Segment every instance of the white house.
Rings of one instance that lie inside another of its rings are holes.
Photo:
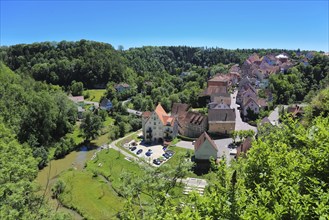
[[[142,127],[144,139],[147,142],[151,142],[155,143],[160,142],[169,141],[176,137],[178,132],[178,123],[175,117],[169,116],[165,111],[161,105],[160,102],[153,112],[144,112],[142,115]]]
[[[254,113],[259,114],[260,108],[260,107],[257,102],[254,98],[250,98],[246,99],[246,100],[243,105],[243,114],[245,117],[248,113],[248,109],[252,110]]]

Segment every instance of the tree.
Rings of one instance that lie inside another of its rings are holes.
[[[235,130],[231,132],[231,136],[233,140],[234,144],[236,141],[237,136],[238,138],[238,131],[235,131]]]
[[[81,82],[77,82],[74,80],[73,80],[70,87],[71,92],[73,96],[81,96],[83,94],[84,88],[83,83]]]
[[[89,141],[96,138],[96,137],[100,135],[101,129],[103,125],[102,124],[102,120],[100,116],[96,115],[91,112],[87,111],[81,124],[80,127],[84,135],[85,140],[88,141]]]

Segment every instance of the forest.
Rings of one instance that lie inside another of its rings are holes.
[[[111,135],[112,140],[140,127],[139,120],[127,114],[120,102],[131,97],[131,102],[135,109],[143,111],[152,110],[157,102],[161,102],[166,111],[170,110],[172,102],[181,102],[190,104],[194,107],[200,107],[199,93],[205,88],[208,77],[219,72],[226,73],[234,63],[242,64],[248,56],[254,53],[261,55],[284,52],[294,57],[297,51],[274,49],[246,49],[228,50],[220,48],[170,47],[147,47],[115,50],[110,44],[84,40],[76,42],[48,42],[29,44],[23,44],[0,48],[0,139],[0,219],[69,219],[67,215],[50,209],[42,197],[36,193],[38,188],[33,181],[39,169],[45,166],[53,155],[63,156],[75,147],[71,139],[67,135],[75,129],[77,117],[77,109],[67,97],[69,93],[80,94],[86,88],[106,88],[105,96],[113,101],[114,110],[111,114],[115,121]],[[118,215],[122,219],[319,219],[329,219],[329,144],[329,58],[318,52],[306,67],[295,58],[296,65],[286,73],[270,76],[270,88],[274,96],[274,104],[287,104],[295,102],[309,102],[304,119],[300,121],[287,116],[282,118],[282,127],[266,127],[253,142],[253,146],[248,155],[236,161],[229,167],[223,165],[225,161],[218,165],[213,165],[212,172],[215,174],[203,197],[193,193],[180,200],[167,198],[164,190],[159,188],[153,198],[160,198],[160,203],[152,203],[144,207],[132,208],[131,202],[157,185],[153,175],[158,175],[157,170],[143,180],[137,177],[125,176],[130,190],[137,192],[130,195],[125,194],[127,202],[125,211]],[[105,119],[104,112],[86,113],[86,119],[82,124],[85,140],[91,139],[98,135],[101,122]],[[118,94],[114,89],[115,84],[123,82],[131,85],[131,90]],[[90,124],[100,124],[97,128],[88,129]],[[150,185],[143,187],[143,181],[149,181]]]

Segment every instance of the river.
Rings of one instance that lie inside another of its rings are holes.
[[[51,199],[51,186],[55,183],[57,178],[60,173],[71,168],[79,170],[83,169],[86,161],[91,159],[92,155],[96,152],[96,148],[90,149],[84,146],[77,150],[73,151],[61,159],[53,160],[49,162],[48,166],[39,171],[38,175],[36,179],[37,183],[41,186],[41,194],[45,193],[45,199],[48,200],[49,204],[56,209],[57,205],[57,200]],[[68,212],[76,219],[83,219],[78,213],[72,210],[68,209],[64,207],[60,207],[59,210],[61,211]],[[48,182],[48,187],[47,185]]]

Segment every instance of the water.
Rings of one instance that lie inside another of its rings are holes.
[[[52,185],[56,182],[56,180],[60,173],[71,168],[79,170],[83,169],[86,161],[90,159],[97,149],[95,148],[89,150],[87,146],[83,146],[77,151],[73,151],[61,159],[53,160],[49,162],[48,166],[39,171],[36,181],[41,187],[40,193],[43,194],[45,193],[45,199],[48,200],[49,204],[55,208],[57,207],[57,201],[51,198],[51,189]],[[76,219],[82,219],[82,217],[77,213],[71,210],[62,207],[58,209],[61,211],[70,212],[74,217]]]

